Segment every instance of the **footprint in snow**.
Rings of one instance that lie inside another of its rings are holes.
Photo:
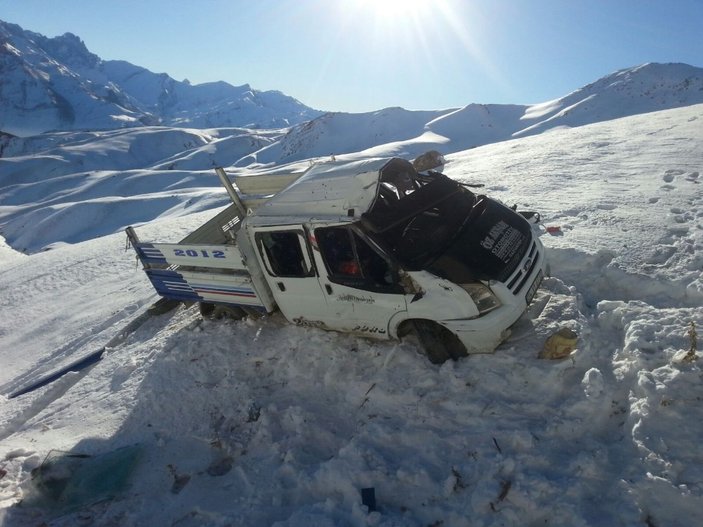
[[[668,234],[670,235],[672,240],[686,236],[689,232],[689,228],[687,225],[683,225],[677,222],[679,224],[670,226],[667,230]]]
[[[605,210],[613,210],[617,208],[617,205],[609,203],[604,203],[602,204],[598,204],[597,207],[598,209]]]
[[[668,182],[673,180],[675,176],[679,175],[683,175],[685,173],[683,170],[677,169],[671,169],[665,171],[665,175],[663,177],[664,180]]]
[[[651,255],[647,258],[646,263],[653,265],[661,265],[666,263],[676,252],[676,247],[671,245],[663,246],[661,245],[656,247]]]
[[[695,183],[701,183],[698,179],[700,175],[700,173],[696,171],[691,173],[686,176],[686,180]]]
[[[664,182],[669,183],[673,182],[676,176],[684,175],[685,171],[678,169],[669,169],[671,170],[666,170],[662,178]],[[663,188],[667,187],[669,185],[665,185]]]

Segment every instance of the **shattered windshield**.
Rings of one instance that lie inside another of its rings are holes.
[[[419,270],[425,268],[441,255],[451,244],[460,232],[476,199],[475,195],[441,173],[431,173],[408,178],[382,178],[377,199],[370,211],[362,216],[362,223],[399,261],[407,270]],[[400,186],[383,180],[394,179],[401,181]]]

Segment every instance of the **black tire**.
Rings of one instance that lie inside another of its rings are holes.
[[[438,323],[426,320],[415,320],[410,323],[411,331],[415,334],[422,345],[426,355],[430,361],[435,364],[441,364],[450,359],[457,360],[468,355],[466,348],[456,336],[446,328]]]

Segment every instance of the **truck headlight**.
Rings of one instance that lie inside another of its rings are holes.
[[[461,286],[470,296],[479,311],[479,316],[482,316],[500,307],[501,303],[499,300],[487,286],[481,283],[473,283],[469,284],[461,284]]]

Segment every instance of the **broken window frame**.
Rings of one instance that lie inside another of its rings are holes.
[[[304,231],[300,229],[282,229],[280,230],[269,230],[256,233],[255,237],[258,249],[266,270],[271,276],[285,278],[303,278],[315,276],[315,271]],[[296,269],[284,267],[291,264],[281,260],[282,254],[276,254],[273,250],[274,245],[267,243],[267,240],[280,244],[281,241],[271,239],[276,235],[292,235],[297,243],[290,242],[289,249],[294,250],[298,254],[292,255],[297,261]]]

